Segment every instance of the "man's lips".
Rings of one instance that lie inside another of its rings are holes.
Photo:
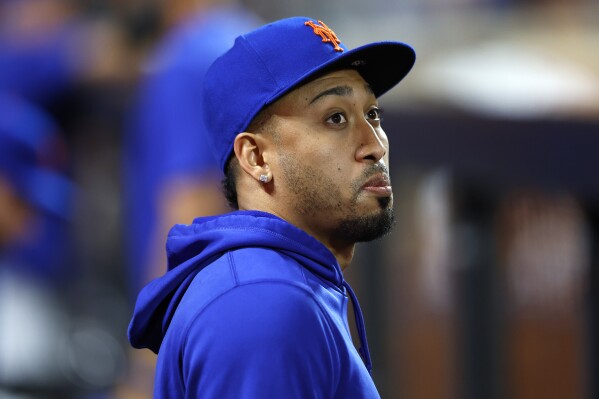
[[[380,174],[373,177],[368,180],[362,187],[362,189],[376,195],[381,196],[390,196],[392,193],[392,189],[389,178],[387,175]]]

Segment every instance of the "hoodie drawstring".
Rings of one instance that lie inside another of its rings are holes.
[[[361,309],[356,296],[350,285],[345,281],[343,281],[343,285],[346,289],[351,299],[353,307],[354,314],[356,325],[358,332],[361,346],[358,350],[367,369],[370,374],[372,367],[372,363],[368,346],[365,327],[364,320]]]

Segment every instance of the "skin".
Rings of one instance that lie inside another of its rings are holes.
[[[340,70],[319,77],[285,95],[269,108],[270,117],[261,133],[243,132],[236,137],[234,150],[240,169],[237,179],[239,209],[252,209],[265,211],[277,215],[305,231],[320,241],[334,254],[342,268],[347,267],[352,259],[356,242],[370,240],[384,234],[388,227],[368,236],[361,235],[361,230],[368,230],[362,220],[372,220],[375,225],[382,219],[392,218],[392,192],[387,168],[389,143],[380,123],[380,113],[377,100],[364,79],[354,70]],[[270,179],[266,184],[258,180],[263,173]]]
[[[10,242],[24,239],[29,232],[30,223],[32,216],[32,211],[28,205],[17,196],[13,188],[7,179],[0,173],[0,248]]]

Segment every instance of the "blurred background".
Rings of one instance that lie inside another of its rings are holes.
[[[150,398],[154,356],[127,348],[126,330],[136,293],[145,282],[164,271],[163,241],[171,224],[191,222],[195,216],[227,211],[198,123],[198,96],[205,67],[239,35],[260,23],[300,14],[323,20],[349,48],[377,40],[399,40],[413,45],[418,55],[415,68],[400,86],[380,100],[385,110],[383,125],[391,141],[391,167],[398,223],[393,233],[381,240],[360,246],[347,276],[357,292],[364,309],[374,365],[373,376],[383,398],[424,399],[579,399],[599,398],[599,19],[599,0],[331,0],[327,1],[247,0],[236,6],[224,1],[164,0],[0,0],[0,399],[77,398]]]

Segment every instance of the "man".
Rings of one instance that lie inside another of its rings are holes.
[[[356,242],[375,239],[386,233],[393,223],[392,196],[388,172],[388,142],[380,123],[380,111],[376,98],[398,83],[411,69],[415,58],[412,48],[396,42],[374,43],[349,51],[323,22],[297,16],[269,24],[238,38],[232,48],[215,62],[206,75],[204,91],[204,113],[212,148],[226,177],[225,182],[228,198],[239,211],[224,215],[196,219],[192,225],[177,225],[171,230],[167,244],[169,272],[141,290],[129,331],[131,345],[158,353],[155,398],[378,398],[378,393],[370,375],[371,365],[361,311],[353,292],[343,278],[342,269],[350,264]],[[359,354],[352,344],[347,321],[347,294],[353,302],[361,346]]]

